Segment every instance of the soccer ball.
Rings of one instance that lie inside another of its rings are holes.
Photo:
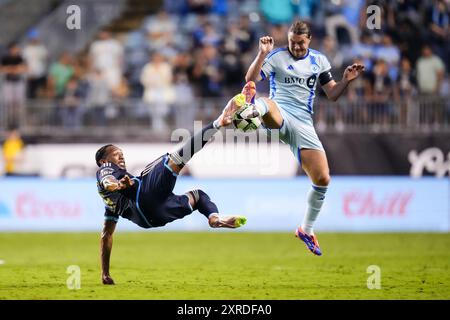
[[[255,117],[247,118],[252,115],[255,110],[255,106],[250,103],[245,103],[234,115],[232,120],[234,127],[244,132],[254,131],[261,125],[261,121],[259,117]]]

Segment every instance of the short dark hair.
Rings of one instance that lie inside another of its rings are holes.
[[[297,20],[290,26],[289,31],[297,35],[300,35],[305,34],[309,39],[311,36],[311,31],[310,27],[307,23],[300,20]]]
[[[108,144],[101,147],[101,148],[97,150],[95,157],[96,163],[100,168],[101,165],[100,160],[105,159],[108,153],[107,150],[108,148],[114,146],[113,144]]]

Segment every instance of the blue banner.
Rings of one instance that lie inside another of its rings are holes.
[[[349,231],[362,232],[423,231],[446,232],[450,231],[450,183],[448,179],[427,178],[415,179],[407,177],[333,177],[324,204],[315,226],[316,231]],[[0,182],[0,231],[100,231],[102,226],[104,209],[102,201],[98,195],[95,180],[47,180],[36,178],[2,178]],[[239,231],[293,231],[302,221],[307,206],[306,199],[311,183],[305,178],[264,180],[254,179],[237,180],[225,179],[196,179],[181,177],[178,181],[174,192],[180,194],[193,189],[203,189],[218,206],[221,214],[235,214],[248,216],[248,223]],[[183,219],[153,230],[163,231],[170,230],[184,231],[205,230],[209,229],[206,219],[197,211]],[[126,219],[120,219],[118,230],[138,231],[143,230]]]

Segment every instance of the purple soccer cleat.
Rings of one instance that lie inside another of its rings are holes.
[[[305,233],[301,227],[298,227],[295,232],[295,236],[302,240],[306,245],[309,250],[314,254],[319,256],[323,255],[322,254],[317,238],[314,234],[308,235],[310,234]]]

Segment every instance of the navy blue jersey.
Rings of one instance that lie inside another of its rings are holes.
[[[141,227],[146,228],[160,227],[170,222],[190,214],[193,210],[189,202],[189,198],[186,194],[182,195],[176,195],[172,192],[176,182],[177,176],[168,165],[168,156],[167,154],[155,160],[146,167],[139,177],[134,177],[126,171],[111,163],[104,163],[97,172],[97,179],[98,191],[105,204],[105,219],[109,220],[118,221],[119,216],[130,220]],[[112,192],[107,191],[103,186],[103,181],[106,177],[111,176],[118,180],[122,179],[126,174],[136,182],[132,187],[120,191]]]
[[[125,170],[112,163],[104,163],[96,173],[98,192],[105,204],[105,219],[108,220],[118,221],[119,216],[129,219],[137,214],[136,203],[137,183],[126,189],[114,192],[107,191],[103,186],[103,182],[106,177],[111,176],[118,180],[122,179],[126,174],[132,179],[135,177]]]

